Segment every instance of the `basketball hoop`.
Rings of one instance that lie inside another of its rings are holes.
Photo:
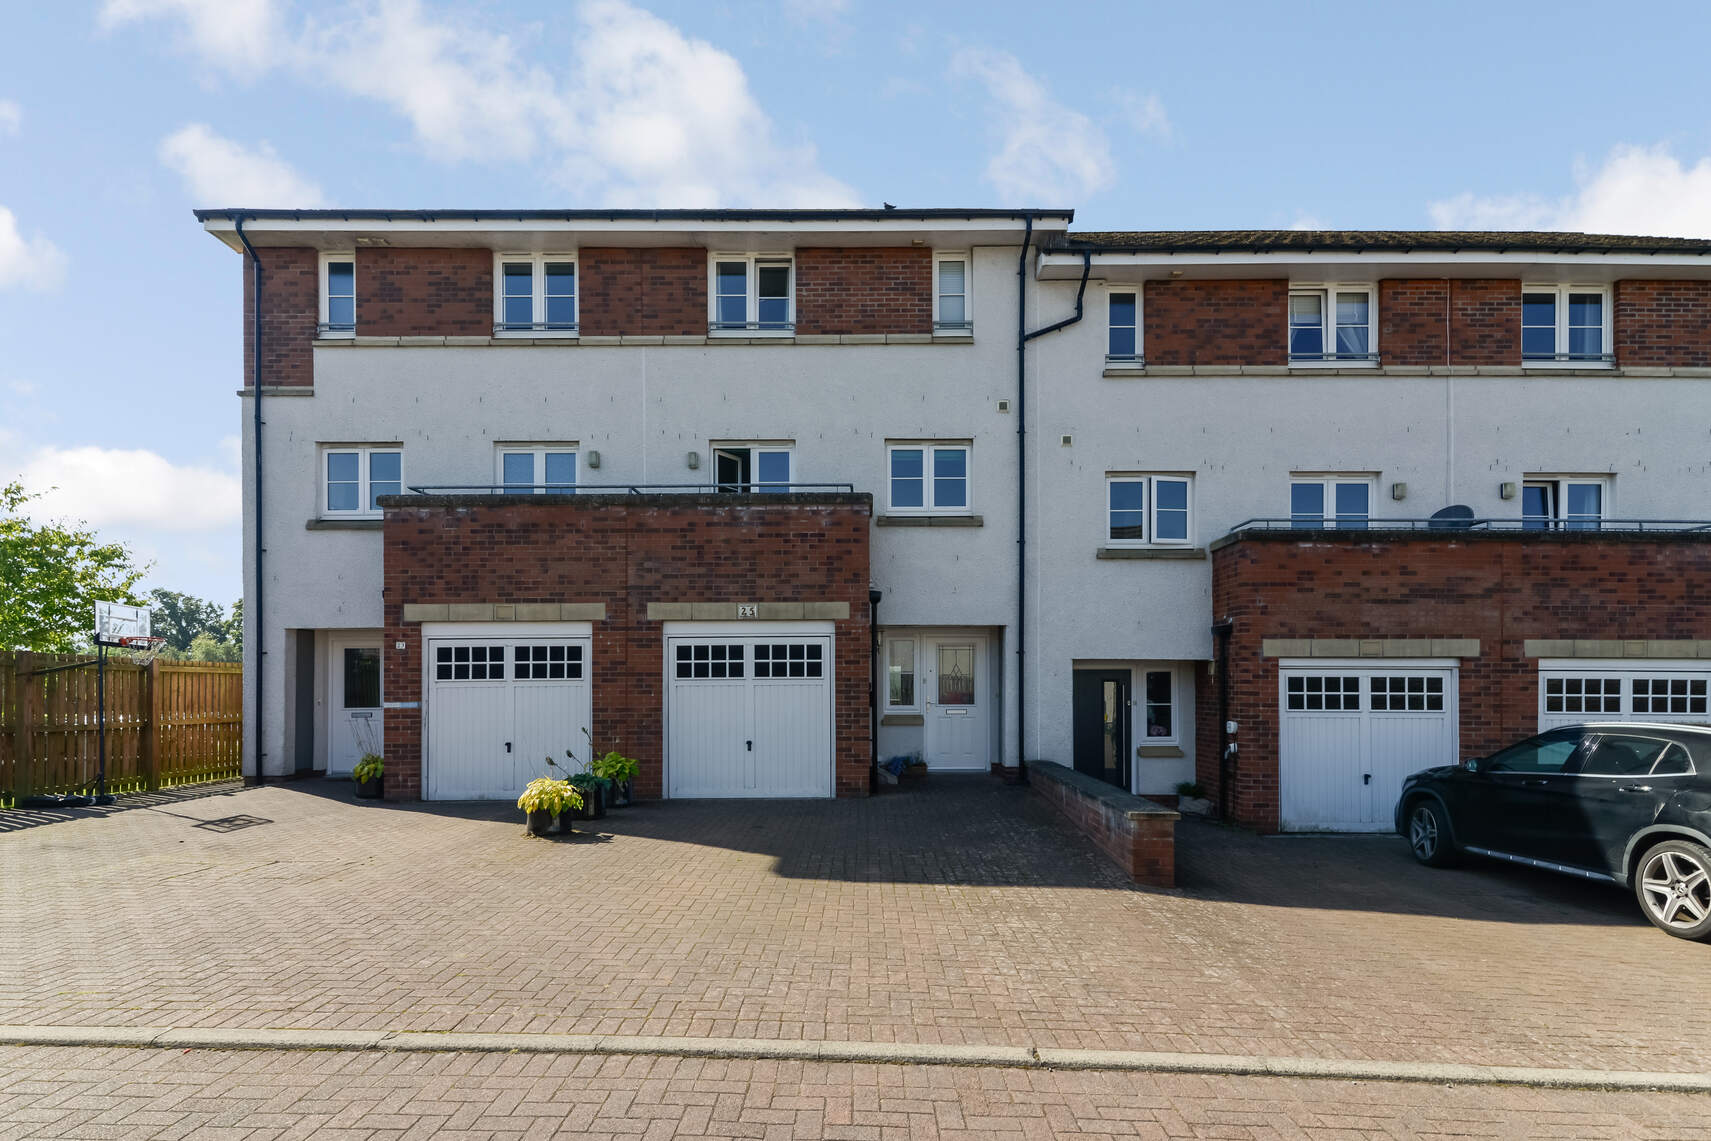
[[[138,666],[146,666],[153,662],[167,641],[165,637],[141,635],[138,636],[123,636],[118,639],[118,647],[134,661]]]

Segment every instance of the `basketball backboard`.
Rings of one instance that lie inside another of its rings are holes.
[[[123,638],[151,635],[150,613],[147,608],[109,602],[95,602],[95,641],[97,645],[117,646]]]

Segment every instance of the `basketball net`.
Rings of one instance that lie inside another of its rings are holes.
[[[135,664],[146,667],[155,659],[168,640],[164,637],[152,636],[127,636],[119,638],[119,648],[132,659]]]

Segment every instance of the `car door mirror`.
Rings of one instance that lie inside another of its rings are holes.
[[[1482,758],[1474,757],[1463,759],[1462,765],[1468,772],[1479,772],[1481,767]]]

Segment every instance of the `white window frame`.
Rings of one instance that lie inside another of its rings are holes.
[[[1577,475],[1557,473],[1530,473],[1523,476],[1521,502],[1523,524],[1534,518],[1543,518],[1546,525],[1533,529],[1546,530],[1598,530],[1604,520],[1612,519],[1613,476],[1606,474]],[[1596,519],[1566,515],[1566,490],[1569,485],[1592,485],[1600,488],[1599,514]],[[1526,490],[1529,485],[1551,485],[1552,513],[1547,517],[1529,516],[1525,514]]]
[[[1296,358],[1292,351],[1292,305],[1286,305],[1285,347],[1290,368],[1372,368],[1380,365],[1378,334],[1378,291],[1375,284],[1356,282],[1290,282],[1289,297],[1314,293],[1321,297],[1321,336],[1325,359]],[[1334,355],[1336,343],[1336,296],[1340,293],[1363,293],[1367,296],[1368,312],[1367,334],[1368,354],[1366,358],[1339,358]]]
[[[707,267],[709,336],[747,338],[788,338],[794,336],[797,317],[796,292],[798,283],[794,253],[790,252],[754,253],[710,253]],[[737,261],[746,262],[746,293],[745,324],[750,327],[757,323],[759,298],[758,293],[758,266],[768,263],[783,263],[788,266],[790,284],[785,327],[776,329],[740,328],[720,328],[718,313],[718,263]]]
[[[1162,667],[1136,666],[1133,671],[1138,681],[1136,688],[1138,699],[1132,702],[1139,712],[1139,717],[1131,717],[1132,726],[1130,735],[1135,745],[1181,745],[1183,738],[1180,697],[1182,689],[1181,679],[1176,669],[1168,666]],[[1148,707],[1150,703],[1147,692],[1147,681],[1149,674],[1164,673],[1170,680],[1169,708],[1172,732],[1167,736],[1149,736],[1146,732]]]
[[[1103,512],[1103,545],[1108,548],[1133,549],[1166,548],[1193,548],[1196,540],[1195,483],[1192,473],[1172,472],[1107,472],[1104,483],[1105,493]],[[1145,487],[1145,537],[1141,539],[1116,539],[1111,536],[1111,486],[1117,483],[1142,483]],[[1156,486],[1159,481],[1186,483],[1187,495],[1186,537],[1181,539],[1157,539],[1158,500]]]
[[[921,713],[923,697],[921,683],[920,658],[922,650],[922,639],[912,632],[895,634],[886,631],[881,637],[884,675],[882,686],[882,713]],[[910,668],[913,684],[914,702],[902,705],[892,704],[890,698],[891,646],[897,642],[906,642],[910,644]]]
[[[1124,369],[1144,369],[1143,311],[1144,307],[1144,292],[1141,285],[1114,284],[1107,284],[1105,291],[1106,327],[1105,350],[1104,356],[1107,368]],[[1110,351],[1111,317],[1111,300],[1113,295],[1133,293],[1135,300],[1135,350],[1132,356],[1113,356]]]
[[[317,337],[321,339],[342,339],[355,337],[357,283],[355,251],[344,252],[321,252],[318,262],[318,320]],[[350,329],[334,329],[330,327],[330,293],[329,272],[330,264],[335,262],[349,262],[352,267],[352,323]]]
[[[775,481],[758,481],[758,456],[763,453],[782,454],[787,458],[788,469],[785,489],[796,482],[797,470],[794,441],[774,441],[722,440],[709,442],[709,473],[711,489],[718,492],[727,485],[718,478],[719,453],[742,450],[749,453],[749,479],[736,494],[750,494],[763,493],[770,487],[779,486]]]
[[[399,494],[405,493],[408,487],[405,470],[404,449],[400,443],[384,444],[321,444],[318,449],[318,472],[317,483],[318,505],[317,517],[325,519],[377,519],[383,517],[383,511],[368,506],[371,502],[371,456],[376,453],[396,453],[399,457]],[[358,508],[353,510],[334,510],[329,505],[328,458],[336,454],[356,454],[358,458]]]
[[[895,515],[940,516],[965,516],[973,514],[974,492],[973,448],[971,441],[887,441],[885,482],[887,513]],[[903,450],[914,450],[923,452],[923,506],[898,506],[892,501],[893,483],[893,453]],[[935,480],[936,454],[941,451],[961,450],[965,456],[965,505],[939,507],[935,501]]]
[[[578,338],[581,310],[582,271],[576,252],[572,250],[559,252],[494,252],[494,336],[504,338]],[[568,329],[547,329],[541,328],[517,329],[505,327],[505,264],[527,262],[532,265],[532,326],[545,325],[546,303],[546,264],[570,263],[573,267],[576,280],[574,303],[576,322]]]
[[[972,290],[972,259],[969,251],[936,251],[933,260],[933,332],[935,337],[954,338],[970,338],[973,334]],[[960,324],[945,325],[941,315],[941,288],[940,265],[945,262],[961,262],[963,266],[963,300],[964,318]]]
[[[1576,293],[1595,293],[1601,295],[1602,330],[1601,335],[1602,355],[1598,358],[1570,359],[1529,359],[1523,354],[1521,362],[1524,368],[1555,369],[1605,369],[1614,367],[1613,350],[1613,315],[1612,292],[1607,285],[1576,284],[1524,283],[1521,290],[1522,295],[1530,293],[1549,293],[1555,295],[1555,352],[1559,358],[1566,357],[1569,350],[1569,295]]]
[[[522,492],[512,492],[506,489],[504,471],[504,462],[507,455],[528,454],[533,457],[536,472],[544,483],[545,471],[545,457],[549,455],[568,455],[578,457],[579,446],[572,442],[554,443],[497,443],[494,447],[494,481],[497,494],[522,494]],[[574,494],[581,477],[581,460],[577,458],[575,475],[569,489],[555,494]],[[545,487],[536,486],[528,493],[541,494],[546,493]]]
[[[1323,509],[1316,526],[1304,526],[1300,529],[1370,529],[1373,520],[1379,478],[1378,474],[1366,473],[1295,472],[1290,475],[1287,493],[1287,515],[1293,528],[1297,522],[1293,506],[1293,488],[1299,484],[1319,484],[1324,490]],[[1335,501],[1336,488],[1341,485],[1361,485],[1367,488],[1367,513],[1358,526],[1346,526],[1338,519]]]

